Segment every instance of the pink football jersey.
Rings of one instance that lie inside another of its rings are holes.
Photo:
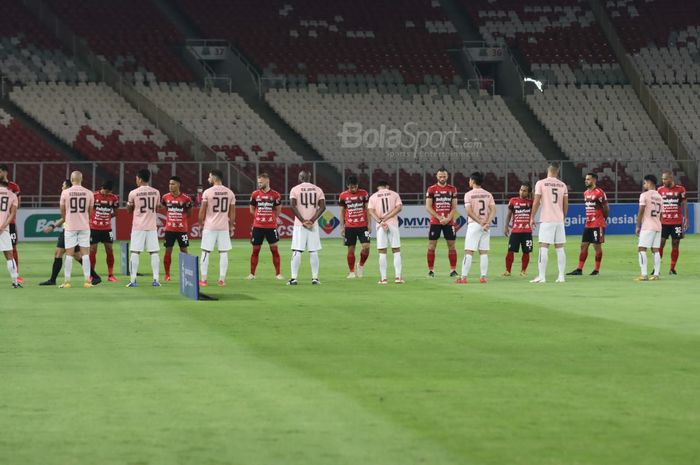
[[[0,187],[0,226],[5,223],[10,215],[11,208],[14,206],[17,207],[18,205],[18,199],[16,195],[11,191],[4,187]]]
[[[403,205],[399,194],[389,189],[381,189],[371,196],[368,203],[368,208],[374,210],[380,218],[394,210],[399,205]],[[385,224],[392,226],[399,226],[398,215],[397,215],[385,221]]]
[[[639,204],[646,207],[645,208],[642,219],[641,230],[656,231],[662,231],[661,219],[663,204],[663,197],[655,190],[648,190],[640,195]]]
[[[158,190],[149,186],[141,186],[131,191],[128,196],[128,204],[134,207],[132,229],[140,231],[149,231],[156,230],[157,224],[157,210],[160,205],[160,194]]]
[[[470,213],[478,219],[478,223],[482,224],[489,219],[489,207],[493,206],[495,209],[495,202],[491,193],[481,188],[476,188],[467,192],[464,197],[465,206]],[[467,222],[473,223],[475,221],[470,217]]]
[[[305,182],[292,188],[289,195],[290,199],[296,199],[296,207],[302,217],[306,220],[312,219],[316,212],[319,200],[325,200],[324,192],[317,186],[311,183]],[[295,226],[301,226],[302,222],[297,218],[295,218]]]
[[[236,200],[234,193],[228,188],[222,185],[214,185],[206,190],[203,194],[202,200],[207,203],[206,215],[203,229],[215,231],[228,231],[230,227],[229,222],[229,215],[230,209],[235,208]]]
[[[568,189],[565,183],[558,179],[553,177],[549,177],[537,182],[535,188],[535,194],[541,196],[540,203],[540,221],[544,223],[564,223],[564,215],[562,206],[564,197],[568,197]]]
[[[76,185],[62,191],[60,199],[60,205],[65,208],[65,222],[64,229],[70,231],[81,231],[90,229],[90,211],[94,205],[94,195],[90,190],[82,186]]]

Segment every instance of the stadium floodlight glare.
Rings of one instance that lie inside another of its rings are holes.
[[[537,80],[529,77],[525,77],[524,80],[524,82],[532,82],[537,88],[540,92],[543,92],[543,85],[542,81]]]

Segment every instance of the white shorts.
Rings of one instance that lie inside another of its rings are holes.
[[[65,237],[65,250],[71,250],[78,246],[82,248],[90,248],[90,230],[76,230],[72,231],[66,230],[64,231]]]
[[[9,231],[9,226],[8,229],[0,233],[0,251],[4,252],[13,250],[11,238]]]
[[[484,231],[483,226],[477,223],[468,223],[465,239],[465,250],[476,251],[488,251],[490,248],[490,231]]]
[[[320,237],[320,233],[318,224],[314,224],[313,228],[310,230],[300,225],[295,225],[293,228],[292,241],[291,250],[303,251],[307,250],[310,252],[314,252],[322,249]]]
[[[641,230],[639,236],[638,247],[649,248],[660,248],[661,240],[661,231]]]
[[[216,247],[219,252],[226,252],[232,249],[230,234],[229,230],[209,230],[205,229],[202,233],[201,249],[210,252]]]
[[[550,223],[544,222],[540,224],[538,237],[540,243],[553,244],[562,244],[566,243],[565,227],[563,223]]]
[[[142,252],[145,250],[150,253],[159,252],[159,244],[157,232],[156,230],[149,231],[137,230],[132,230],[130,241],[130,252]],[[67,242],[67,235],[66,240]]]
[[[382,227],[377,227],[376,235],[376,239],[377,249],[385,249],[389,247],[393,248],[400,248],[400,234],[398,226],[390,225],[386,230]]]

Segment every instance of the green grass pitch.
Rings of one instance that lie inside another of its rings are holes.
[[[227,288],[210,287],[207,292],[220,298],[218,302],[193,302],[180,298],[176,281],[151,289],[147,275],[138,289],[125,289],[126,279],[89,289],[64,290],[36,286],[49,275],[54,244],[20,244],[21,269],[27,282],[23,290],[11,290],[5,269],[0,270],[0,463],[11,465],[83,464],[408,465],[416,464],[571,465],[652,465],[697,463],[700,452],[700,318],[698,299],[700,237],[683,240],[677,276],[668,276],[668,255],[660,282],[633,283],[638,274],[635,237],[608,237],[601,276],[570,277],[565,285],[553,283],[557,259],[550,251],[549,284],[536,286],[519,277],[502,278],[505,240],[493,239],[489,283],[458,286],[449,278],[445,245],[439,244],[436,279],[426,279],[425,240],[403,240],[404,285],[377,286],[377,253],[373,248],[363,280],[348,281],[344,247],[337,241],[326,241],[321,256],[321,286],[310,286],[308,257],[304,256],[299,286],[292,288],[274,280],[269,251],[263,247],[257,281],[247,282],[250,245],[242,240],[234,244]],[[576,266],[579,238],[569,238],[567,272]],[[283,275],[289,273],[289,242],[282,242]],[[218,274],[218,259],[213,256],[210,277]],[[104,273],[104,251],[98,255],[98,271]],[[149,261],[143,256],[140,271],[148,273]],[[477,260],[471,273],[478,277]],[[585,273],[592,268],[592,253]]]

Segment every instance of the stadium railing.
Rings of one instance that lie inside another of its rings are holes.
[[[237,177],[243,173],[254,179],[262,172],[270,174],[273,189],[279,191],[284,197],[297,182],[298,172],[303,169],[311,172],[313,181],[323,186],[329,203],[334,203],[345,186],[325,184],[317,175],[323,164],[330,164],[346,176],[352,174],[357,175],[361,186],[370,191],[379,180],[387,180],[401,195],[406,204],[424,203],[426,188],[435,182],[436,166],[428,166],[416,173],[416,163],[349,163],[344,160],[307,162],[297,164],[257,161],[232,163],[223,161],[216,164],[209,162],[91,162],[85,161],[35,162],[2,160],[10,169],[10,179],[18,181],[22,189],[23,205],[27,207],[51,207],[56,205],[62,181],[74,170],[84,172],[87,188],[96,189],[106,180],[113,180],[117,194],[123,199],[134,186],[135,173],[140,169],[147,168],[153,172],[153,186],[166,192],[168,177],[179,176],[183,181],[183,191],[195,195],[198,187],[207,188],[208,170],[215,167],[223,171],[225,185],[237,185]],[[661,175],[655,161],[626,160],[611,160],[598,169],[600,187],[606,190],[609,200],[616,203],[637,202],[641,188],[641,182],[631,181],[624,168],[634,165],[639,172]],[[503,202],[517,194],[522,182],[534,183],[543,176],[547,166],[534,166],[524,163],[503,161],[501,173],[487,173],[485,187],[492,192],[497,202]],[[478,163],[441,163],[450,173],[450,182],[456,185],[462,194],[467,189],[469,173],[478,170]],[[677,176],[677,181],[687,186],[690,201],[698,201],[697,187],[700,183],[699,161],[693,160],[683,164],[695,167],[694,175]],[[571,203],[582,203],[582,191],[572,188],[570,194]],[[236,192],[242,203],[247,200],[251,192]],[[562,179],[570,185],[580,185],[580,180]],[[583,179],[587,168],[576,166]],[[571,164],[571,161],[560,161],[561,165]]]

